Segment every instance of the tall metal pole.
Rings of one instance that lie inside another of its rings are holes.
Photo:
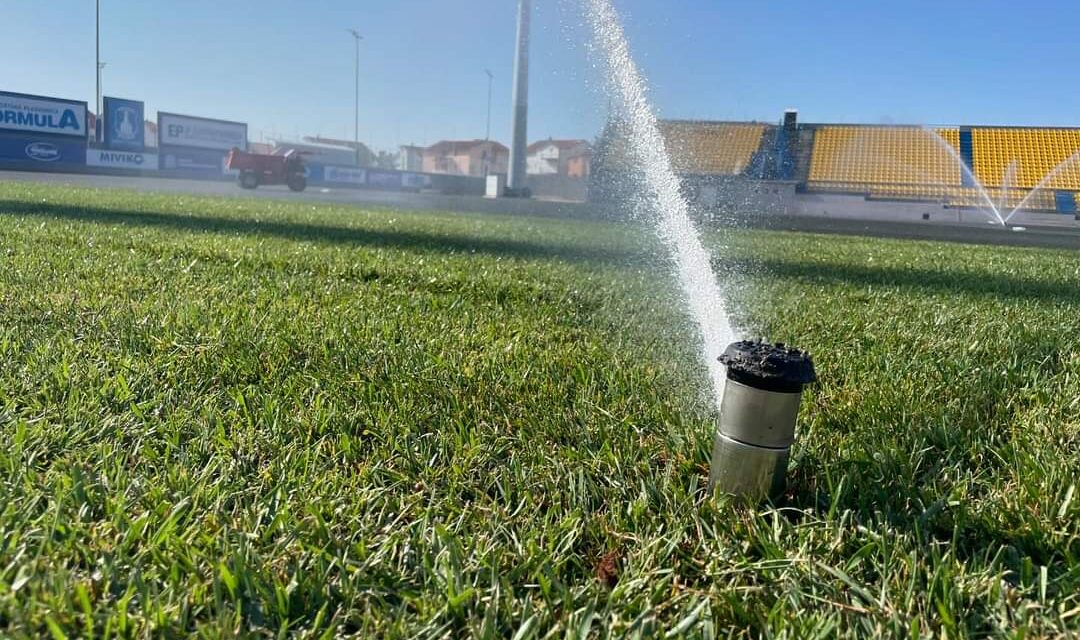
[[[95,140],[100,143],[102,128],[102,91],[101,87],[102,81],[102,67],[100,59],[100,0],[96,0],[95,25],[96,67],[96,82],[95,105],[96,118],[95,123]]]
[[[349,31],[355,39],[355,92],[354,115],[354,138],[355,160],[357,166],[361,165],[360,158],[359,131],[359,85],[360,79],[359,70],[360,42],[363,38],[357,29],[349,29]]]
[[[491,127],[492,103],[492,93],[494,74],[489,70],[485,68],[485,72],[488,78],[487,110],[487,119],[485,141],[490,141]]]
[[[508,195],[523,196],[526,183],[527,157],[527,134],[530,30],[532,0],[519,0],[517,35],[517,49],[515,61],[513,99],[514,106],[513,123],[513,131],[508,182]]]

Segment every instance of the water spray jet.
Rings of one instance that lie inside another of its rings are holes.
[[[719,360],[726,368],[726,382],[721,400],[719,422],[712,455],[709,490],[717,489],[753,504],[783,494],[791,447],[795,438],[795,427],[804,387],[817,379],[812,360],[805,352],[780,344],[772,345],[762,342],[741,341],[730,345]]]
[[[713,253],[706,249],[690,212],[689,204],[682,192],[682,182],[674,170],[656,116],[648,99],[646,83],[633,58],[622,26],[611,0],[584,0],[586,15],[592,27],[594,43],[605,64],[606,78],[613,107],[624,118],[629,144],[629,156],[642,171],[642,178],[636,186],[640,201],[649,209],[654,229],[670,255],[674,274],[690,319],[697,330],[703,363],[707,368],[715,401],[719,403],[724,382],[723,368],[718,359],[722,347],[736,337],[727,310],[727,300],[711,265]],[[726,248],[713,244],[713,252],[722,253]]]

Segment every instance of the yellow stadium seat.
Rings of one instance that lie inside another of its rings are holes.
[[[974,171],[979,181],[988,187],[1004,187],[1010,165],[1016,164],[1015,181],[1008,185],[1012,188],[1078,191],[1080,187],[1080,129],[998,128],[973,128]]]
[[[939,128],[932,131],[910,126],[838,126],[819,127],[815,135],[807,187],[816,191],[866,193],[872,198],[921,200],[943,202],[960,207],[987,207],[986,196],[973,187],[963,187],[963,173],[959,156],[960,128]],[[988,196],[995,206],[1011,209],[1023,203],[1025,208],[1037,210],[1056,209],[1054,191],[1080,192],[1080,129],[994,128],[973,128],[972,135],[975,177],[987,188]]]
[[[737,175],[745,170],[760,147],[766,127],[762,124],[677,122],[661,122],[661,131],[674,168],[679,173],[702,175]]]
[[[923,187],[930,193],[930,187],[937,185],[950,185],[959,187],[961,183],[961,170],[952,153],[959,147],[959,128],[929,130],[916,127],[836,126],[823,126],[816,131],[808,182],[813,186],[823,183],[851,182],[864,184],[870,189],[887,185],[909,185]]]

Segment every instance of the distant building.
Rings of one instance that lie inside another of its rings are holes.
[[[438,173],[481,177],[491,174],[506,174],[509,166],[509,149],[501,143],[476,139],[478,140],[455,141],[447,140],[439,142],[423,150],[422,157],[422,171],[428,173]]]
[[[424,148],[412,145],[402,145],[399,150],[398,169],[402,171],[417,172],[422,172],[423,168]]]
[[[533,143],[528,147],[527,172],[534,175],[555,175],[578,178],[589,177],[592,153],[589,143],[584,140],[560,140],[550,139]]]

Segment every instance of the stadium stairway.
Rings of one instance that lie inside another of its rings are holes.
[[[970,127],[964,127],[960,129],[959,150],[963,162],[970,171],[974,172],[974,146],[972,130]],[[962,186],[968,188],[975,187],[974,181],[968,172],[962,172]]]
[[[791,152],[793,148],[788,132],[782,127],[778,127],[776,131],[776,138],[774,148],[774,152],[777,166],[776,175],[778,179],[787,181],[791,180],[794,174],[794,159]],[[797,129],[791,136],[797,138],[798,134]]]
[[[759,146],[752,157],[743,175],[755,179],[775,179],[777,174],[778,160],[776,156],[776,148],[779,132],[777,128],[769,127],[764,132]]]
[[[795,146],[796,147],[792,179],[803,185],[808,181],[814,145],[815,132],[815,128],[811,126],[802,126],[799,130],[799,136]]]

